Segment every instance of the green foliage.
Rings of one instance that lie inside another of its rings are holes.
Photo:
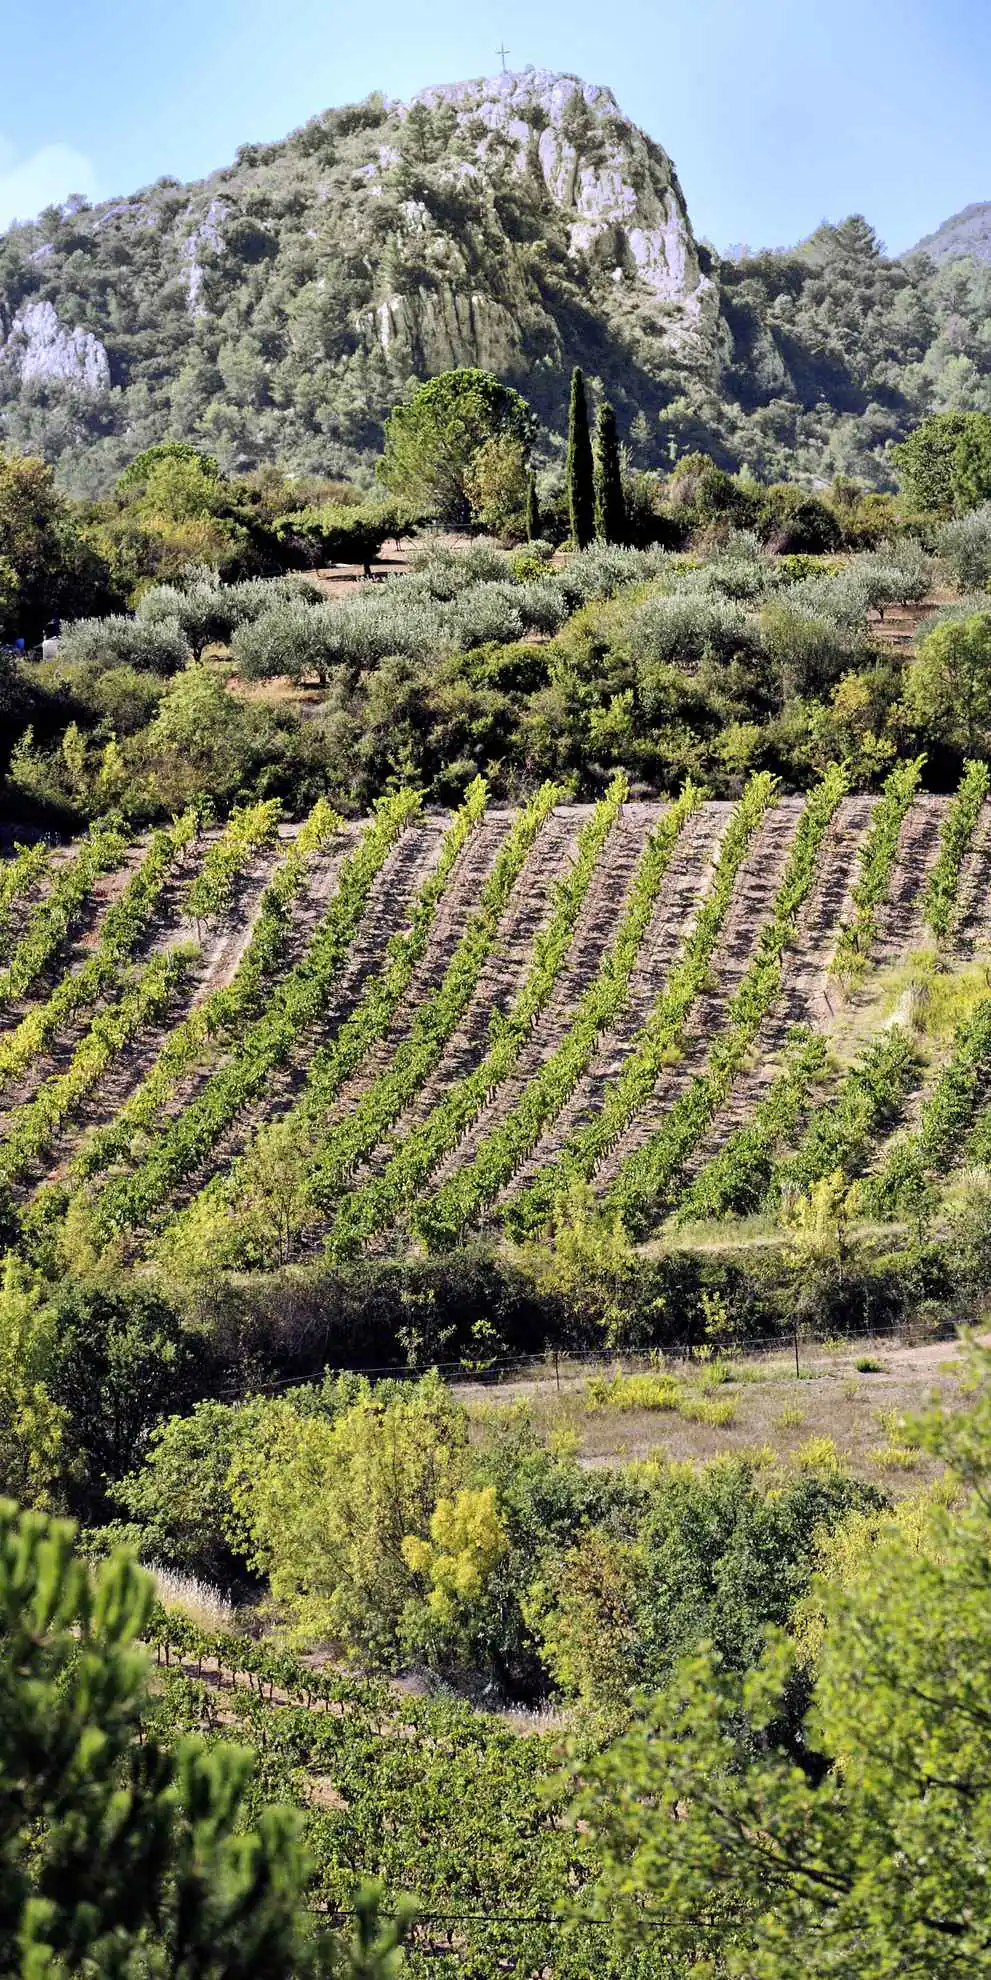
[[[0,1490],[42,1509],[57,1503],[66,1457],[67,1416],[53,1396],[49,1379],[53,1344],[53,1312],[43,1284],[11,1253],[4,1255],[0,1269]]]
[[[531,480],[526,450],[520,439],[510,432],[496,435],[482,444],[473,455],[465,474],[465,488],[474,519],[498,536],[520,536]]]
[[[859,1193],[869,1214],[892,1214],[899,1208],[923,1211],[931,1206],[933,1195],[932,1178],[945,1172],[960,1153],[966,1135],[991,1085],[991,998],[983,994],[962,1019],[955,1032],[951,1052],[925,1096],[916,1129],[895,1141],[878,1171],[867,1178]]]
[[[33,907],[8,963],[0,973],[0,1005],[23,997],[64,948],[86,908],[96,879],[122,861],[128,844],[118,822],[97,821],[73,855],[61,863],[44,898]]]
[[[290,1407],[273,1404],[233,1480],[232,1505],[250,1543],[256,1565],[267,1572],[273,1592],[304,1636],[325,1635],[340,1645],[380,1657],[396,1650],[407,1605],[414,1597],[414,1576],[423,1567],[420,1553],[412,1565],[407,1541],[427,1541],[438,1505],[456,1492],[467,1474],[467,1418],[438,1379],[427,1378],[382,1407],[368,1387],[355,1403],[336,1416],[300,1415]]]
[[[570,535],[573,547],[584,550],[593,540],[595,520],[594,466],[583,374],[577,366],[572,373],[570,393],[565,471]]]
[[[906,493],[918,508],[942,513],[965,512],[978,506],[991,495],[991,416],[981,411],[948,411],[935,414],[921,423],[893,452]]]
[[[846,1569],[819,1586],[824,1622],[812,1670],[802,1668],[802,1651],[778,1635],[752,1672],[735,1676],[707,1655],[685,1664],[645,1718],[593,1764],[578,1806],[607,1862],[599,1898],[637,1943],[644,1909],[665,1913],[669,1949],[685,1970],[710,1957],[714,1934],[719,1938],[719,1969],[729,1975],[836,1974],[908,1970],[963,1976],[985,1963],[991,1930],[980,1870],[988,1844],[987,1724],[974,1688],[988,1626],[986,1474],[989,1424],[985,1374],[979,1401],[955,1423],[938,1417],[922,1432],[927,1445],[954,1464],[968,1488],[961,1504],[924,1507],[921,1521],[868,1521]]]
[[[785,1625],[807,1589],[816,1560],[816,1543],[856,1508],[880,1510],[882,1495],[829,1471],[769,1485],[745,1462],[729,1459],[697,1470],[673,1467],[612,1517],[608,1527],[590,1526],[575,1547],[551,1559],[528,1604],[547,1663],[558,1686],[592,1708],[627,1709],[631,1693],[655,1690],[669,1681],[679,1658],[708,1642],[724,1670],[745,1672],[759,1659],[768,1625]]]
[[[607,1089],[602,1108],[589,1123],[570,1136],[557,1163],[546,1165],[509,1203],[503,1216],[507,1227],[515,1236],[532,1235],[546,1225],[554,1204],[578,1180],[589,1178],[655,1085],[659,1072],[678,1046],[688,1014],[707,979],[713,951],[732,898],[737,873],[774,794],[774,779],[761,773],[751,779],[723,837],[710,889],[660,998],[636,1036],[618,1077]],[[639,894],[620,928],[614,952],[607,957],[598,980],[586,995],[583,1024],[575,1025],[568,1040],[546,1063],[534,1088],[541,1088],[554,1078],[566,1093],[584,1066],[605,1019],[622,1007],[638,943],[633,930],[646,928],[644,892]]]
[[[907,708],[920,730],[971,755],[991,751],[991,613],[977,612],[965,618],[944,621],[934,626],[921,642],[917,653],[906,671],[905,694]]]
[[[24,638],[30,643],[39,638],[46,622],[61,614],[68,616],[105,609],[110,600],[111,582],[107,566],[88,544],[77,519],[55,487],[53,468],[41,459],[0,453],[0,639]]]
[[[595,810],[580,835],[576,859],[568,877],[558,885],[552,918],[535,939],[532,965],[489,1048],[475,1068],[451,1084],[442,1099],[412,1133],[398,1141],[381,1175],[353,1192],[339,1213],[326,1246],[329,1256],[345,1256],[417,1199],[441,1158],[455,1146],[510,1073],[550,997],[571,948],[577,921],[606,841],[614,827],[626,794],[626,781],[620,775]],[[491,1189],[491,1178],[486,1176],[482,1189]]]
[[[700,802],[700,793],[689,785],[676,802],[667,808],[641,855],[621,921],[597,973],[582,996],[567,1035],[545,1059],[512,1110],[483,1137],[473,1157],[431,1195],[424,1194],[413,1209],[410,1221],[416,1235],[439,1250],[459,1241],[513,1175],[537,1141],[544,1123],[556,1116],[590,1060],[597,1041],[610,1019],[623,1008],[636,958],[647,929],[660,886],[685,823]],[[553,1195],[566,1191],[568,1178],[555,1175]],[[519,1217],[511,1227],[518,1236],[531,1228]]]
[[[502,435],[517,440],[525,458],[533,435],[534,419],[521,396],[485,371],[465,368],[446,372],[417,387],[406,403],[395,408],[385,423],[380,477],[391,492],[418,512],[452,522],[466,522],[471,514],[466,476],[481,446]]]
[[[594,512],[595,534],[598,540],[607,543],[621,543],[627,541],[626,521],[618,434],[614,409],[607,401],[601,401],[597,412],[593,453],[594,475]]]
[[[398,526],[395,513],[387,509],[354,505],[329,504],[321,507],[304,507],[276,520],[274,527],[280,540],[297,553],[301,561],[314,566],[354,563],[367,567],[378,555],[387,536],[394,533]]]
[[[991,503],[984,502],[969,513],[948,523],[939,537],[939,554],[955,582],[963,591],[984,589],[991,578]]]
[[[265,1009],[248,1024],[226,1061],[201,1088],[193,1102],[170,1122],[132,1174],[109,1182],[99,1204],[99,1223],[104,1232],[128,1231],[160,1215],[176,1182],[205,1161],[220,1136],[249,1104],[263,1092],[274,1070],[289,1059],[307,1025],[318,1016],[356,936],[374,879],[419,800],[414,793],[405,792],[379,804],[378,813],[338,871],[336,891],[305,955],[277,985]],[[193,1036],[186,1047],[196,1054],[200,1042]]]
[[[896,856],[903,820],[916,793],[925,758],[898,765],[886,779],[882,794],[872,810],[870,825],[860,851],[857,878],[851,890],[853,912],[841,926],[831,965],[834,974],[854,982],[867,966],[876,928],[877,912],[887,893],[890,876]]]
[[[77,1183],[98,1175],[143,1144],[142,1139],[183,1079],[211,1062],[216,1037],[225,1037],[232,1045],[261,1012],[269,988],[287,955],[292,905],[303,888],[313,856],[331,841],[341,822],[323,800],[303,823],[285,858],[263,892],[248,943],[231,981],[204,998],[172,1031],[161,1052],[138,1087],[110,1121],[84,1137],[72,1160],[70,1174]]]
[[[164,889],[196,833],[195,815],[188,811],[171,828],[154,833],[148,850],[118,899],[111,903],[102,919],[99,942],[83,962],[63,976],[47,1001],[35,1002],[16,1025],[0,1039],[0,1087],[25,1068],[48,1047],[59,1032],[116,984],[120,973],[147,934],[156,913],[160,911]]]
[[[926,923],[938,941],[945,941],[952,929],[961,869],[991,787],[991,774],[986,763],[978,760],[965,763],[963,779],[947,811],[940,837],[939,853],[927,881],[924,909]]]
[[[656,1214],[688,1154],[727,1097],[780,990],[785,955],[796,939],[799,915],[815,881],[821,850],[833,815],[846,789],[845,773],[834,764],[808,799],[799,824],[784,875],[774,898],[770,918],[759,933],[752,962],[726,1006],[724,1031],[712,1046],[705,1071],[697,1075],[671,1105],[661,1127],[621,1163],[608,1197],[629,1229],[640,1232]]]
[[[774,1206],[793,1192],[805,1191],[836,1170],[849,1178],[861,1167],[876,1135],[896,1120],[908,1090],[918,1076],[919,1064],[911,1036],[904,1027],[894,1025],[867,1046],[813,1114],[794,1151],[781,1156],[773,1166],[767,1186],[767,1201]]]
[[[789,1140],[808,1102],[812,1088],[823,1076],[828,1056],[824,1039],[795,1026],[789,1041],[784,1064],[764,1099],[757,1102],[748,1121],[731,1134],[721,1149],[704,1165],[680,1201],[675,1221],[681,1224],[731,1215],[745,1215],[757,1209],[765,1195],[780,1147]]]
[[[0,1866],[0,1966],[19,1980],[71,1972],[198,1980],[284,1980],[309,1973],[352,1970],[345,1954],[303,1911],[307,1869],[297,1816],[268,1808],[246,1822],[251,1765],[244,1750],[190,1740],[165,1745],[142,1725],[148,1702],[146,1662],[133,1645],[151,1616],[151,1583],[119,1555],[90,1577],[72,1551],[72,1529],[5,1504],[0,1509],[0,1685],[4,1702],[0,1748],[2,1859]],[[395,1934],[352,1971],[386,1975]]]

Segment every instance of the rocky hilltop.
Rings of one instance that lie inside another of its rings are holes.
[[[623,115],[610,90],[572,76],[533,70],[426,89],[406,105],[379,97],[322,114],[278,144],[244,144],[231,165],[187,187],[171,179],[93,208],[76,199],[0,236],[0,438],[58,461],[63,481],[79,493],[101,493],[139,449],[168,434],[208,448],[233,470],[273,461],[298,472],[353,473],[369,466],[380,445],[382,418],[413,381],[457,364],[480,364],[522,387],[542,419],[548,461],[559,451],[572,364],[613,399],[633,464],[657,468],[693,446],[766,477],[795,472],[812,481],[850,470],[882,485],[890,478],[889,445],[939,396],[944,365],[954,365],[951,403],[981,402],[991,358],[982,336],[989,305],[983,268],[943,296],[929,265],[887,262],[865,221],[823,228],[794,251],[722,262],[696,239],[674,165],[662,147]]]
[[[95,487],[162,428],[211,443],[232,464],[246,465],[281,449],[301,468],[344,466],[377,442],[380,419],[409,381],[459,363],[477,363],[524,384],[550,424],[562,414],[564,376],[574,361],[589,360],[627,400],[638,369],[645,378],[631,409],[663,402],[667,363],[716,381],[724,339],[716,287],[695,239],[673,164],[664,151],[623,116],[610,90],[566,75],[532,70],[425,90],[408,105],[380,99],[323,115],[279,145],[243,146],[233,166],[185,189],[167,179],[133,197],[90,208],[77,201],[5,236],[0,269],[0,404],[8,437],[67,455],[86,450],[86,474]]]
[[[910,252],[914,254],[923,253],[936,263],[969,257],[991,262],[991,202],[977,202],[969,205],[943,222],[939,228],[919,240]]]

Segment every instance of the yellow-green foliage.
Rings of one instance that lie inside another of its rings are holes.
[[[365,1385],[356,1402],[337,1415],[301,1415],[289,1403],[272,1405],[230,1482],[233,1505],[257,1566],[268,1574],[273,1595],[286,1612],[295,1631],[307,1637],[324,1635],[346,1649],[359,1641],[374,1652],[394,1643],[402,1612],[413,1591],[406,1551],[410,1538],[433,1539],[431,1523],[441,1502],[458,1499],[467,1461],[467,1416],[437,1379],[428,1378],[384,1403]],[[456,1511],[442,1515],[441,1534],[460,1531],[471,1519]],[[483,1511],[483,1551],[495,1543]]]
[[[802,1470],[817,1471],[838,1471],[840,1467],[839,1451],[834,1440],[828,1436],[820,1435],[808,1439],[791,1454],[791,1461]]]
[[[495,1487],[490,1485],[475,1490],[462,1489],[453,1497],[440,1498],[431,1517],[429,1541],[417,1535],[404,1536],[402,1554],[411,1572],[425,1578],[429,1583],[428,1608],[432,1617],[442,1624],[452,1619],[457,1601],[469,1601],[478,1595],[493,1567],[509,1545],[498,1511]]]
[[[916,1029],[940,1045],[951,1039],[957,1028],[989,994],[987,968],[983,963],[952,971],[938,969],[933,958],[927,956],[917,959],[913,985],[912,1020]]]
[[[54,1402],[44,1380],[50,1360],[52,1308],[40,1281],[10,1252],[4,1260],[0,1282],[0,1492],[42,1510],[51,1506],[63,1459],[66,1411]]]
[[[873,1461],[879,1469],[891,1471],[895,1470],[910,1471],[918,1468],[920,1461],[920,1454],[918,1450],[909,1445],[889,1441],[874,1453]]]
[[[592,1412],[613,1409],[625,1412],[638,1410],[669,1411],[687,1420],[713,1427],[723,1427],[735,1421],[736,1405],[733,1399],[714,1401],[680,1383],[672,1375],[643,1373],[631,1375],[597,1376],[589,1380],[584,1393],[585,1408]]]

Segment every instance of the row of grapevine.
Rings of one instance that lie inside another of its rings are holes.
[[[606,1919],[578,1920],[563,1929],[562,1893],[576,1903],[594,1885],[598,1863],[595,1838],[565,1819],[570,1787],[560,1763],[560,1736],[534,1728],[523,1738],[501,1714],[479,1712],[455,1696],[399,1697],[387,1684],[334,1666],[320,1670],[263,1640],[202,1632],[172,1611],[149,1629],[159,1666],[145,1724],[163,1746],[192,1735],[204,1742],[235,1739],[255,1758],[251,1813],[266,1802],[302,1809],[311,1866],[310,1902],[331,1920],[353,1916],[358,1873],[380,1878],[389,1894],[407,1893],[415,1910],[400,1969],[414,1980],[452,1969],[473,1976],[545,1973],[564,1980],[659,1971],[656,1961],[631,1955]]]
[[[620,772],[581,830],[575,862],[566,877],[558,883],[551,919],[535,938],[529,971],[507,1015],[497,1024],[493,1041],[479,1064],[449,1086],[436,1106],[401,1140],[381,1175],[375,1176],[344,1200],[327,1242],[326,1254],[334,1259],[352,1255],[378,1231],[389,1225],[415,1198],[445,1154],[456,1144],[488,1099],[511,1072],[521,1048],[547,1004],[571,946],[576,923],[607,840],[627,795],[626,777]]]
[[[542,1063],[515,1106],[482,1137],[471,1160],[449,1177],[432,1195],[421,1195],[411,1207],[410,1223],[417,1236],[434,1249],[457,1242],[457,1236],[493,1203],[500,1188],[511,1179],[536,1144],[545,1125],[556,1117],[587,1067],[599,1039],[625,1003],[634,966],[651,921],[658,894],[685,823],[702,801],[700,792],[690,783],[678,799],[663,812],[641,855],[617,932],[593,979],[581,997],[566,1036]]]
[[[486,813],[487,785],[479,776],[473,782],[445,834],[438,860],[418,891],[407,926],[390,937],[380,969],[365,986],[356,1008],[348,1015],[333,1039],[314,1054],[300,1098],[279,1122],[263,1122],[229,1170],[210,1179],[184,1212],[175,1218],[167,1234],[168,1248],[182,1247],[192,1231],[226,1262],[251,1263],[251,1241],[237,1212],[248,1167],[264,1163],[278,1143],[278,1137],[288,1129],[300,1149],[308,1147],[347,1080],[354,1075],[386,1035],[422,958],[455,866]]]
[[[65,1071],[47,1080],[31,1100],[7,1114],[0,1151],[0,1184],[9,1186],[20,1178],[51,1146],[67,1120],[116,1057],[148,1027],[164,1015],[198,954],[194,945],[184,945],[152,957],[117,1003],[98,1014],[76,1049]]]
[[[362,1161],[370,1155],[430,1075],[468,1007],[525,862],[547,818],[562,794],[555,785],[545,784],[515,820],[483,888],[478,908],[471,914],[438,989],[415,1010],[408,1033],[385,1068],[360,1095],[348,1115],[334,1124],[324,1138],[317,1139],[309,1167],[309,1200],[325,1215],[339,1192]]]
[[[19,846],[13,856],[0,864],[0,954],[9,955],[9,947],[14,911],[29,898],[48,873],[52,864],[52,849],[42,841],[26,846]]]
[[[126,1156],[134,1143],[149,1129],[176,1092],[183,1078],[202,1065],[222,1040],[232,1043],[263,1006],[266,992],[286,957],[293,903],[304,888],[312,858],[325,849],[344,824],[325,798],[319,800],[304,822],[263,893],[247,946],[231,981],[215,990],[191,1011],[169,1037],[149,1073],[111,1121],[102,1124],[86,1137],[70,1163],[70,1173],[78,1182],[97,1176]]]
[[[276,836],[281,810],[280,800],[273,799],[242,807],[236,807],[218,840],[208,847],[199,870],[183,893],[183,909],[188,919],[196,923],[198,933],[202,923],[216,923],[229,908],[239,881],[253,857],[272,843]]]
[[[940,835],[939,851],[927,884],[924,905],[924,917],[926,924],[938,942],[945,942],[953,930],[961,870],[991,785],[991,774],[985,762],[967,761],[961,782],[953,799],[947,808]]]
[[[577,1179],[588,1180],[653,1089],[661,1069],[677,1051],[689,1013],[708,978],[715,947],[733,898],[737,875],[775,794],[775,780],[765,772],[751,778],[723,837],[709,890],[658,1003],[636,1036],[619,1077],[610,1085],[599,1114],[567,1140],[559,1160],[548,1164],[504,1208],[503,1221],[515,1237],[532,1236],[548,1222],[555,1203]],[[570,1035],[547,1060],[514,1114],[483,1144],[470,1168],[454,1175],[433,1200],[416,1204],[412,1220],[419,1235],[434,1247],[453,1244],[503,1182],[509,1181],[535,1144],[545,1123],[556,1115],[588,1063],[599,1036],[623,1006],[638,945],[648,925],[655,896],[683,820],[699,801],[698,793],[690,790],[663,818],[644,855],[631,903],[614,945],[581,1004]]]
[[[292,906],[305,885],[311,862],[343,828],[343,821],[326,800],[320,798],[307,817],[263,893],[247,947],[232,978],[189,1011],[170,1034],[148,1073],[112,1118],[93,1127],[84,1135],[67,1166],[66,1184],[49,1183],[37,1193],[25,1214],[29,1224],[37,1233],[63,1217],[73,1194],[94,1178],[143,1147],[145,1138],[186,1077],[216,1054],[222,1041],[233,1042],[263,1007],[269,986],[285,959],[292,919]]]
[[[176,863],[196,835],[196,814],[189,810],[170,826],[154,832],[144,857],[119,898],[108,907],[101,923],[99,944],[79,966],[62,977],[48,1000],[29,1009],[18,1025],[0,1039],[0,1086],[24,1070],[81,1011],[91,1006],[116,982],[122,966],[145,936],[162,899],[163,891]]]
[[[815,1110],[796,1149],[781,1157],[773,1166],[764,1201],[772,1207],[789,1193],[808,1191],[816,1182],[840,1169],[849,1178],[861,1169],[877,1136],[893,1124],[919,1074],[919,1059],[910,1033],[903,1026],[892,1026],[865,1048],[821,1106]]]
[[[937,1075],[923,1103],[916,1130],[894,1142],[880,1169],[862,1184],[862,1200],[868,1213],[879,1216],[894,1214],[901,1207],[909,1205],[921,1182],[932,1173],[944,1173],[956,1163],[963,1149],[966,1136],[991,1088],[991,997],[983,997],[957,1028],[950,1056]]]
[[[402,792],[379,802],[374,818],[355,847],[342,861],[333,898],[304,956],[275,987],[265,1008],[236,1040],[226,1062],[210,1076],[188,1105],[166,1125],[133,1174],[109,1181],[98,1203],[98,1222],[104,1230],[126,1232],[145,1223],[164,1210],[176,1186],[196,1170],[239,1114],[262,1095],[274,1071],[289,1060],[305,1032],[317,1021],[338,978],[365,913],[373,883],[397,841],[421,803],[416,793]]]
[[[815,880],[824,839],[848,783],[843,769],[832,765],[804,807],[783,879],[774,900],[771,918],[761,931],[753,959],[739,987],[727,1005],[725,1032],[712,1047],[707,1066],[668,1109],[662,1127],[625,1160],[614,1181],[607,1200],[619,1211],[628,1229],[644,1232],[649,1227],[686,1158],[725,1101],[762,1024],[779,995],[785,952],[795,942],[799,916]]]
[[[79,922],[97,878],[120,864],[128,850],[128,841],[117,822],[96,821],[73,855],[57,868],[45,897],[33,908],[8,964],[0,972],[0,1005],[21,998],[56,960]]]
[[[796,1040],[789,1058],[765,1100],[699,1176],[678,1211],[677,1223],[758,1209],[765,1198],[775,1205],[787,1192],[806,1188],[838,1168],[850,1176],[862,1165],[875,1138],[895,1121],[920,1066],[909,1033],[897,1026],[870,1045],[811,1120],[800,1148],[791,1156],[777,1156],[801,1118],[811,1085],[824,1071],[825,1042],[812,1036]],[[961,869],[990,786],[986,764],[968,763],[958,791],[946,812],[940,835],[940,849],[926,888],[925,921],[940,941],[951,934]],[[885,854],[892,850],[891,814],[882,835]],[[875,883],[867,891],[877,897],[878,848],[875,841]],[[905,796],[901,789],[891,813],[896,817]]]
[[[861,850],[857,880],[852,890],[853,914],[841,927],[831,967],[834,974],[849,982],[855,982],[866,967],[876,935],[878,910],[886,898],[897,854],[902,825],[917,791],[925,758],[921,758],[899,765],[891,772],[873,809],[869,828]]]
[[[729,1215],[742,1216],[758,1210],[768,1187],[778,1150],[790,1140],[807,1106],[810,1093],[825,1074],[828,1060],[826,1040],[803,1026],[796,1026],[787,1041],[782,1068],[751,1116],[701,1169],[680,1203],[673,1221],[679,1226]]]
[[[486,778],[475,778],[443,839],[440,857],[417,894],[407,926],[389,941],[380,970],[364,988],[360,1001],[331,1040],[315,1052],[300,1099],[278,1123],[261,1123],[242,1154],[223,1175],[213,1176],[168,1233],[168,1247],[181,1247],[193,1233],[231,1264],[251,1262],[251,1237],[239,1212],[245,1174],[270,1158],[284,1132],[289,1131],[298,1147],[314,1151],[321,1126],[341,1091],[390,1030],[416,967],[424,957],[437,913],[465,845],[481,825],[487,804]],[[299,1216],[304,1213],[302,1197],[298,1216],[289,1213],[288,1239],[299,1235]]]

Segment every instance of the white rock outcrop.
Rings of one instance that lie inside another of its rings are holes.
[[[77,392],[97,396],[107,392],[111,383],[110,361],[105,346],[94,334],[80,327],[68,328],[61,323],[54,305],[49,300],[24,303],[13,318],[8,334],[0,343],[0,364],[15,371],[21,384],[37,381],[57,382]]]
[[[204,278],[204,270],[199,258],[199,249],[204,246],[216,252],[222,247],[221,225],[227,214],[227,208],[221,199],[211,199],[207,210],[184,240],[181,249],[182,274],[187,288],[188,308],[191,315],[202,316],[208,312],[199,298]]]
[[[521,174],[537,164],[548,193],[567,221],[571,252],[576,258],[606,252],[613,281],[668,307],[667,334],[675,343],[714,333],[719,306],[715,285],[703,271],[680,185],[670,157],[624,117],[610,89],[549,71],[530,69],[480,80],[428,88],[413,100],[431,109],[446,107],[455,112],[459,129],[474,140],[474,153],[482,167],[493,144],[513,146]]]

